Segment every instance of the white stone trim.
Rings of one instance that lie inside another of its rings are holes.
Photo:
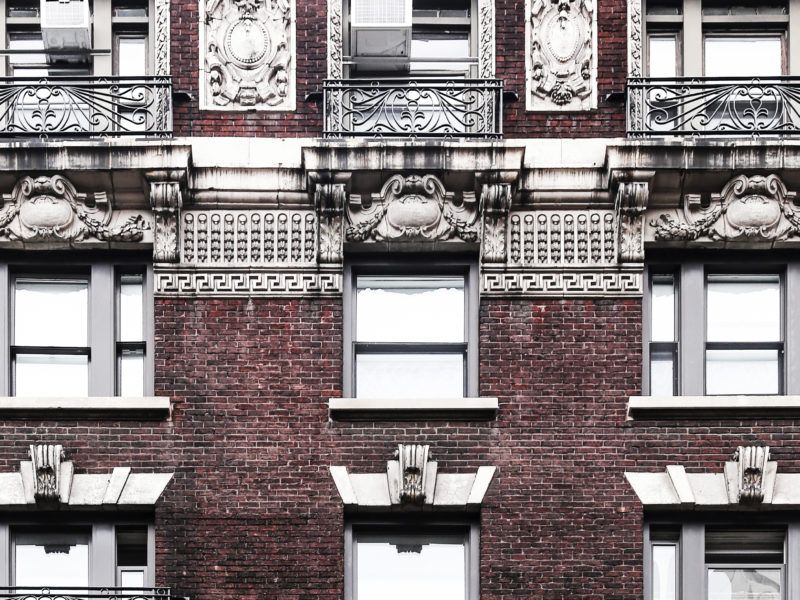
[[[154,274],[155,280],[155,296],[160,297],[235,297],[268,296],[329,295],[338,295],[342,294],[343,276],[340,270],[323,271],[310,269],[304,270],[254,269],[223,267],[212,269],[186,269],[157,267]]]
[[[156,14],[155,21],[155,74],[158,76],[170,76],[170,0],[155,0],[155,10]]]
[[[121,415],[127,413],[156,413],[168,416],[171,410],[171,399],[167,397],[143,397],[139,398],[121,397],[45,398],[21,397],[0,397],[0,415],[5,415],[11,413],[45,413],[50,414],[64,412],[97,412]]]
[[[641,269],[612,269],[590,270],[551,270],[543,269],[539,270],[529,269],[513,271],[494,271],[484,270],[481,276],[481,294],[485,296],[540,297],[641,297],[643,292],[642,274]]]
[[[686,416],[694,419],[698,413],[705,413],[711,416],[718,416],[723,413],[732,413],[737,416],[757,414],[772,415],[788,414],[795,415],[800,414],[800,396],[678,396],[672,397],[635,396],[628,398],[627,419],[648,418],[655,416],[667,415],[675,417]]]
[[[431,412],[451,414],[457,418],[459,412],[467,412],[472,413],[479,412],[496,413],[499,405],[497,398],[483,397],[481,398],[425,399],[416,398],[410,399],[378,399],[356,398],[330,398],[328,402],[329,410],[332,415],[352,413],[385,413],[387,417],[392,418],[392,413],[403,412],[433,413]]]
[[[629,77],[643,77],[643,51],[642,28],[642,0],[628,0],[627,6],[628,18],[628,73]]]

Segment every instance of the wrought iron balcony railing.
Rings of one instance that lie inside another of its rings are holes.
[[[170,588],[132,588],[108,587],[0,587],[0,600],[189,600],[182,597],[173,595]]]
[[[787,77],[773,78],[718,78],[685,77],[681,78],[632,78],[628,80],[627,94],[628,134],[633,137],[664,136],[800,135],[800,78]]]
[[[172,131],[171,78],[166,76],[132,77],[93,77],[55,76],[39,78],[24,78],[10,77],[0,78],[0,137],[112,137],[116,136],[169,137]]]
[[[503,88],[502,81],[493,79],[445,79],[422,78],[418,79],[364,79],[326,80],[324,84],[324,137],[404,137],[427,138],[498,138],[502,136]]]

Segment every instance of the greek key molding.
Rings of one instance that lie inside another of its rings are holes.
[[[212,0],[201,4],[199,29],[201,58],[204,67],[200,74],[201,110],[227,110],[294,111],[296,106],[296,9],[294,0]]]
[[[495,19],[495,11],[494,0],[478,0],[478,77],[490,79],[495,77]],[[343,61],[344,49],[344,33],[346,25],[343,21],[343,3],[350,0],[327,0],[327,14],[328,18],[327,27],[327,77],[333,79],[342,79],[344,75]]]
[[[578,210],[574,211],[515,211],[511,213],[509,237],[509,267],[567,266],[589,267],[617,265],[617,236],[614,210]]]
[[[481,294],[489,296],[524,296],[547,297],[591,297],[618,296],[637,297],[642,295],[642,271],[609,270],[596,271],[543,271],[497,272],[482,272]]]
[[[317,263],[317,216],[312,210],[192,210],[182,212],[181,227],[181,262],[187,265],[210,266],[217,265],[303,267],[315,267]]]
[[[155,294],[160,297],[189,296],[235,297],[244,296],[284,296],[307,295],[337,295],[342,293],[343,276],[340,271],[324,271],[239,269],[232,267],[221,269],[155,269]]]
[[[597,21],[595,3],[590,0],[526,0],[525,10],[526,86],[526,109],[530,111],[583,111],[597,108]]]

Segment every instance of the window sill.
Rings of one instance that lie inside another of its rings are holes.
[[[171,413],[171,402],[169,397],[85,397],[78,398],[0,397],[0,417],[34,417],[39,418],[84,417],[104,417],[116,419],[128,419],[133,418],[156,419],[168,418]]]
[[[679,418],[692,418],[705,417],[714,418],[722,416],[741,417],[763,416],[770,417],[797,417],[800,413],[800,396],[678,396],[674,397],[634,396],[629,398],[627,413],[627,420],[643,419],[656,417]]]
[[[331,419],[352,420],[411,420],[424,418],[450,420],[489,420],[494,419],[498,410],[498,398],[411,399],[377,399],[355,398],[330,398],[328,402]]]

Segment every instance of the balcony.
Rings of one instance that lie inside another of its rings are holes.
[[[792,77],[766,78],[716,78],[684,77],[680,78],[632,78],[628,80],[627,93],[628,136],[633,137],[700,136],[716,137],[729,136],[797,136],[800,132],[800,78]]]
[[[56,76],[38,78],[0,77],[0,138],[31,138],[109,137],[124,136],[147,137],[169,137],[172,131],[171,78],[164,76],[134,77],[91,77]]]
[[[0,600],[189,600],[186,598],[173,595],[170,588],[132,588],[110,587],[83,587],[79,588],[69,587],[0,587]]]
[[[418,79],[362,79],[328,80],[324,81],[324,138],[352,137],[433,138],[463,138],[494,139],[502,137],[503,87],[502,81],[493,79],[447,79],[422,78]]]

